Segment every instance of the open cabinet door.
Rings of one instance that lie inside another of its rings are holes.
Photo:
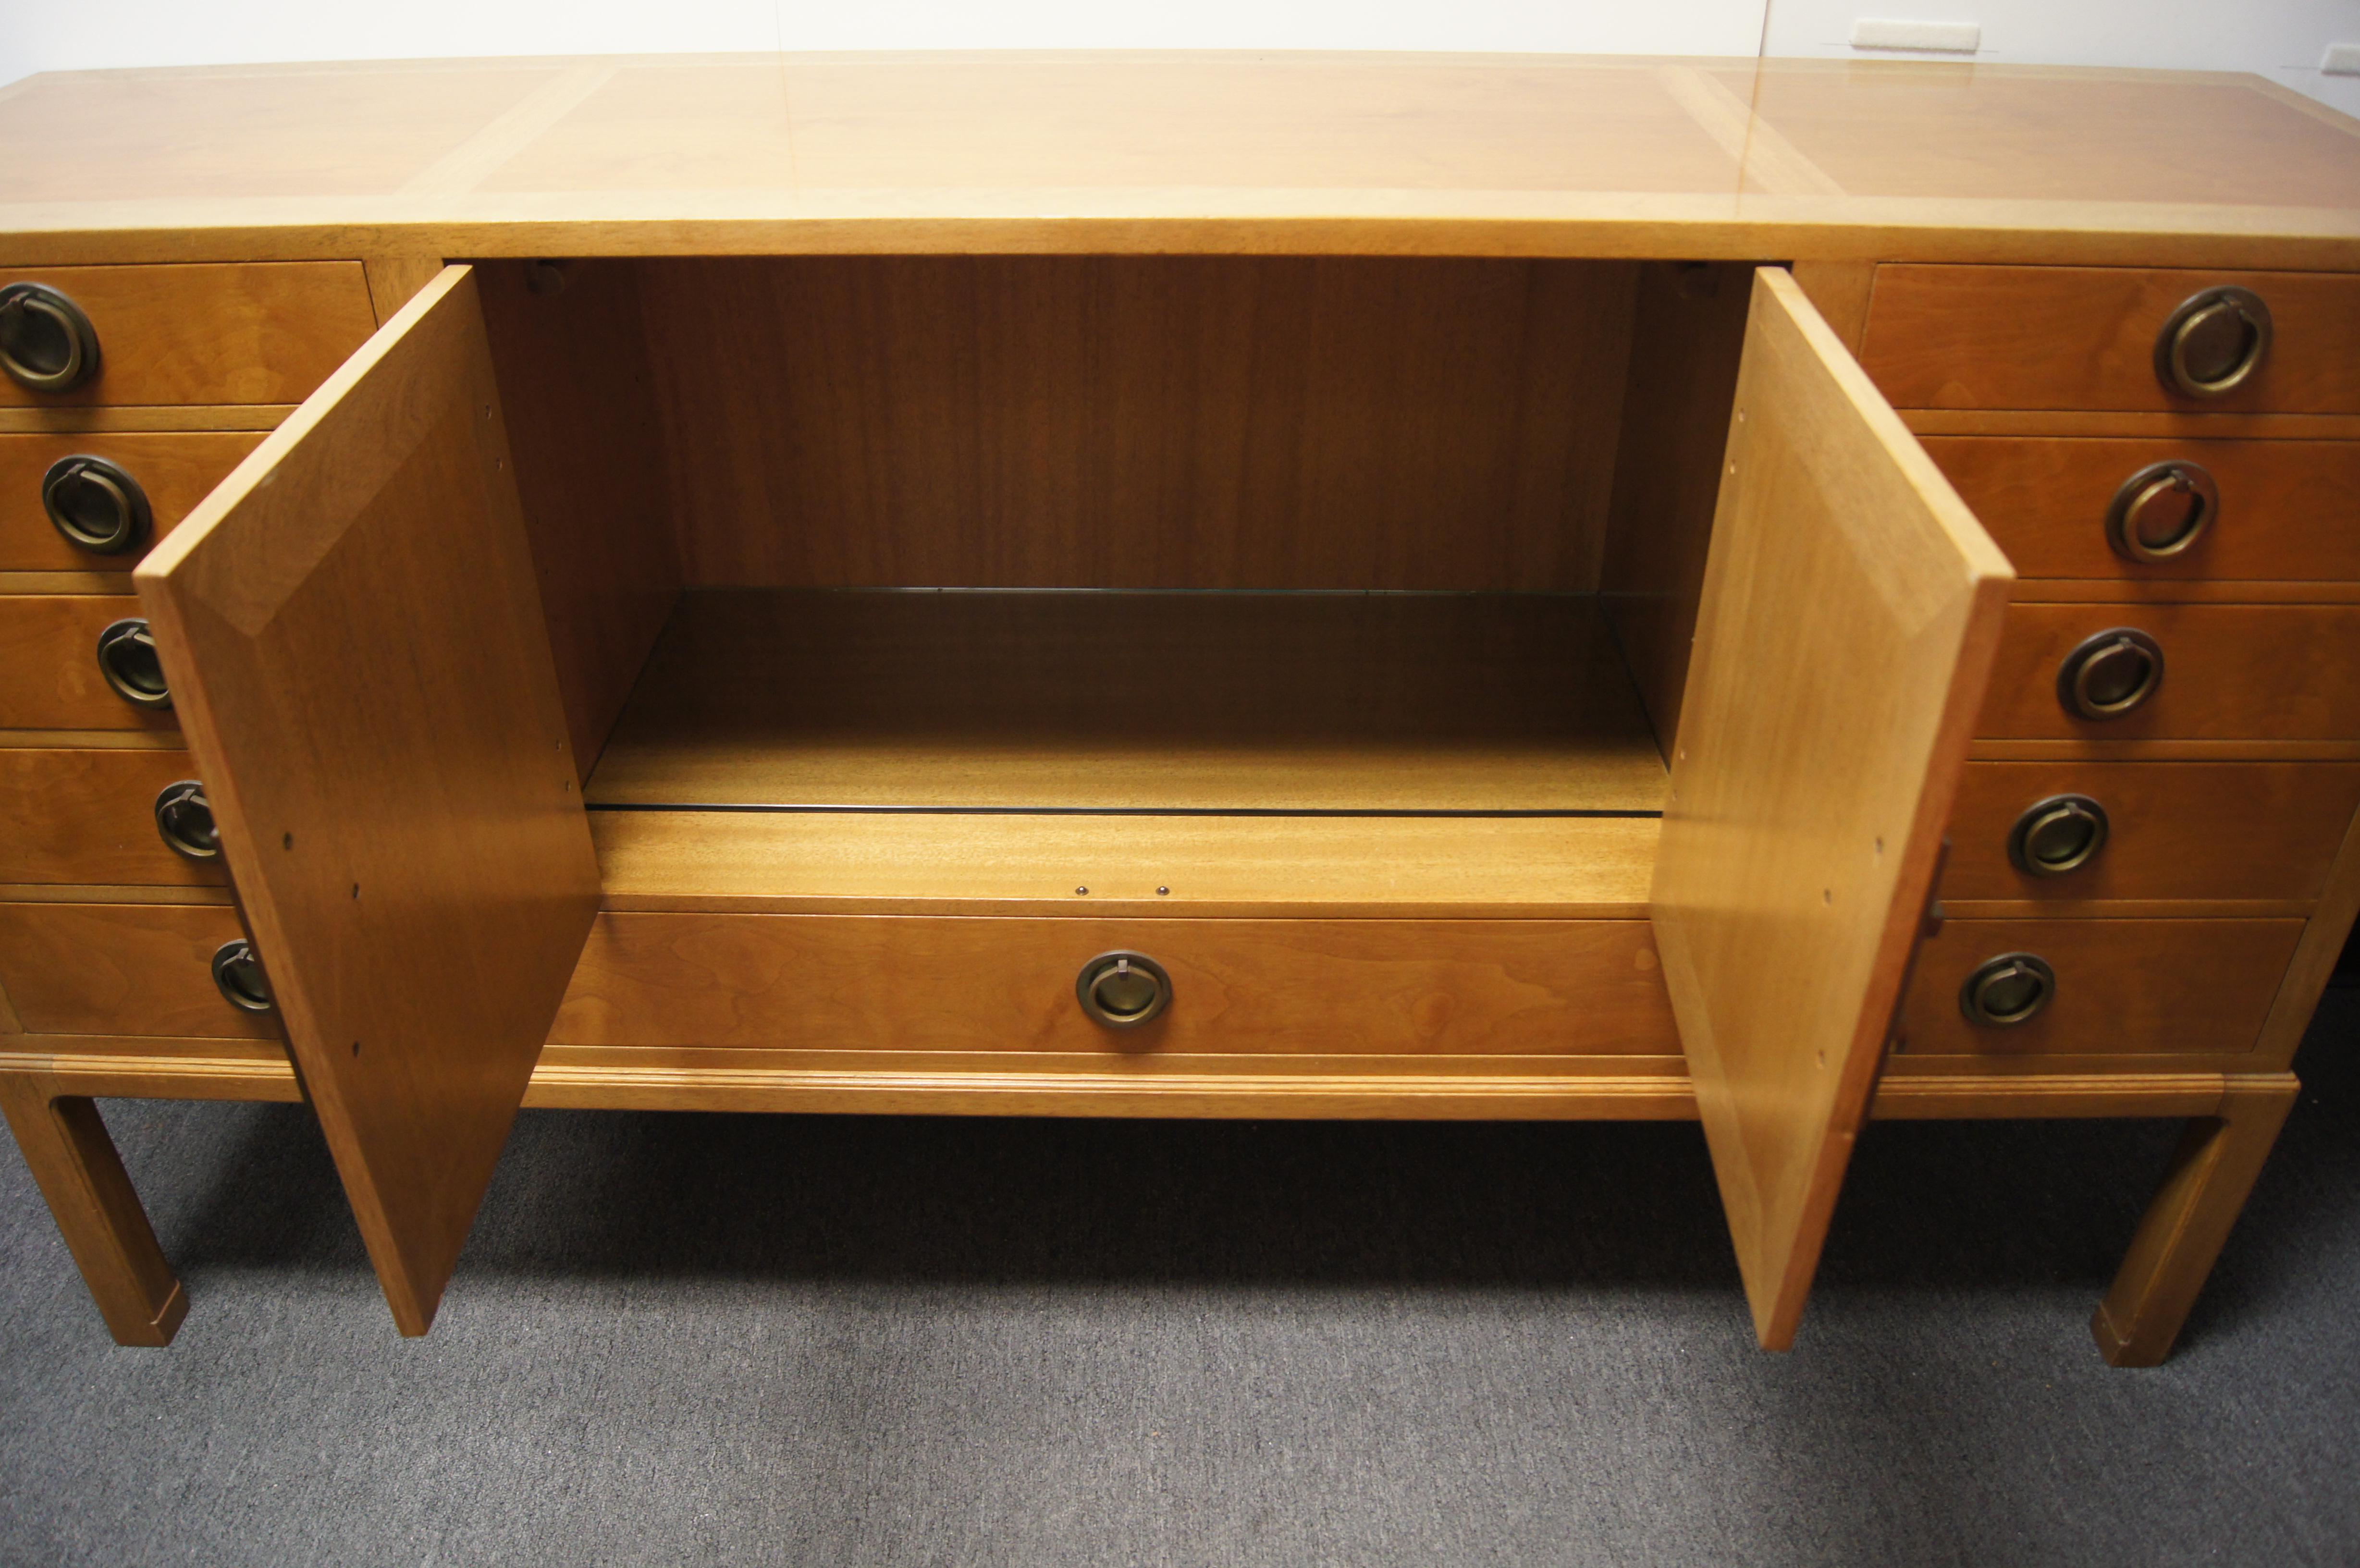
[[[1767,1349],[1791,1345],[1857,1130],[1866,1113],[1939,855],[1940,840],[1999,637],[2013,573],[2005,558],[1783,269],[1757,270],[1660,844],[1651,909],[1668,986],[1759,1338]]]
[[[388,1300],[403,1334],[424,1334],[446,1285],[592,920],[599,889],[473,277],[453,267],[414,298],[143,561],[135,577],[303,1084],[325,1133]]]

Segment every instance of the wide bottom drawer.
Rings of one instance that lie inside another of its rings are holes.
[[[226,904],[171,905],[0,902],[0,983],[24,1028],[37,1033],[277,1039],[279,1032],[275,1017],[239,1010],[227,1001],[213,981],[211,963],[218,948],[242,935],[235,909]]]
[[[563,1045],[695,1045],[819,1050],[1525,1055],[1677,1055],[1679,1046],[1649,926],[1644,920],[1098,919],[773,915],[606,912],[598,917],[550,1039]],[[1137,1028],[1112,1030],[1085,1016],[1076,984],[1086,963],[1117,949],[1146,954],[1169,975],[1172,999],[1159,1018]]]

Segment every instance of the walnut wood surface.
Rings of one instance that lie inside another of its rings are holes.
[[[1630,265],[1498,259],[909,256],[649,262],[638,270],[687,582],[722,585],[1213,588],[1587,589],[1594,586],[1631,321]]]
[[[152,814],[157,795],[169,784],[196,777],[194,760],[180,750],[0,748],[0,883],[215,885],[226,880],[217,862],[195,862],[167,848]]]
[[[137,481],[151,504],[154,539],[166,533],[262,439],[257,432],[90,432],[68,434],[0,434],[0,572],[128,572],[145,549],[119,555],[97,555],[69,543],[51,523],[40,502],[42,484],[49,467],[64,457],[79,455],[101,456],[120,466]]]
[[[1923,947],[1900,1023],[1901,1049],[1915,1055],[1965,1056],[2054,1053],[2090,1056],[2186,1052],[2216,1056],[2251,1051],[2304,926],[2301,920],[1952,920]],[[1960,990],[1972,971],[1988,958],[2025,951],[2044,958],[2056,972],[2057,988],[2050,1004],[2027,1022],[2005,1029],[1972,1025],[1961,1011]]]
[[[1557,595],[1175,594],[705,591],[683,594],[589,784],[592,801],[1131,809],[1658,810],[1665,773],[1619,656],[1587,597]]]
[[[0,406],[209,404],[283,404],[305,397],[376,328],[361,267],[355,263],[314,262],[200,266],[0,268],[0,286],[24,280],[46,282],[72,298],[93,322],[101,345],[100,372],[82,386],[64,393],[35,393],[0,377]]]
[[[598,918],[550,1040],[568,1045],[690,1045],[899,1051],[926,1050],[1019,1051],[1541,1055],[1668,1054],[1677,1042],[1648,925],[1643,920],[1272,920],[833,917],[605,912]],[[1133,1030],[1109,1031],[1082,1014],[1075,979],[1092,956],[1120,948],[1143,952],[1170,972],[1174,999],[1161,1018]]]
[[[137,598],[115,595],[0,595],[0,727],[67,730],[171,731],[179,726],[175,713],[137,707],[119,695],[106,683],[95,656],[99,636],[112,622],[142,615]]]
[[[1978,738],[2069,738],[2110,743],[2165,740],[2350,741],[2360,734],[2360,606],[2141,604],[2019,604],[2012,605],[1986,702],[1975,728]],[[2166,656],[2164,681],[2149,699],[2118,718],[2091,721],[2066,710],[2057,692],[2057,673],[2070,651],[2088,637],[2119,627],[2143,630],[2155,638]]]
[[[209,967],[216,949],[241,935],[236,911],[228,905],[75,904],[0,903],[0,981],[28,1031],[67,1034],[277,1039],[278,1028],[269,1017],[239,1011],[220,996]]]
[[[2331,763],[2080,762],[1972,762],[1966,767],[1953,810],[1940,896],[1946,903],[1980,899],[2097,900],[2136,899],[2311,900],[2319,897],[2344,832],[2360,804],[2360,766]],[[2007,857],[2006,838],[2021,812],[2039,800],[2069,792],[2097,800],[2110,820],[2108,842],[2092,861],[2060,877],[2033,877],[2016,869]]]
[[[1668,985],[1761,1343],[1775,1349],[1791,1343],[1858,1126],[1865,1116],[2002,615],[2010,573],[2004,559],[1783,270],[1758,271],[1657,861],[1653,903]]]
[[[1044,914],[1146,917],[1539,917],[1590,920],[1644,918],[1658,826],[1653,819],[1351,818],[786,813],[593,811],[606,909],[874,914]]]
[[[290,1043],[399,1327],[424,1333],[481,1196],[595,903],[595,868],[536,592],[475,285],[464,268],[452,268],[410,302],[141,565],[137,579],[180,691],[180,712]]]
[[[1921,437],[1921,443],[2026,577],[2169,582],[2181,579],[2360,582],[2360,529],[2343,525],[2360,485],[2360,441],[1968,437]],[[2110,506],[2124,482],[2153,464],[2174,460],[2199,463],[2212,474],[2221,495],[2219,516],[2192,547],[2164,562],[2134,562],[2110,548],[2105,524]]]
[[[2360,277],[2305,273],[1887,265],[1878,268],[1860,361],[1891,403],[1912,408],[2318,413],[2360,413]],[[2217,285],[2245,286],[2262,296],[2275,319],[2275,343],[2266,362],[2238,388],[2219,397],[2193,398],[2165,391],[2154,368],[2155,340],[2172,311],[2193,294]]]

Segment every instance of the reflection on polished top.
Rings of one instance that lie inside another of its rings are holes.
[[[2104,260],[2134,235],[2151,263],[2158,235],[2200,241],[2191,256],[2348,266],[2360,261],[2360,124],[2254,76],[1928,63],[1515,56],[1016,53],[742,55],[294,65],[44,74],[0,90],[1,231],[49,262],[75,259],[75,234],[242,230],[275,255],[351,253],[355,225],[451,254],[814,249],[1339,249],[1821,256],[1863,255],[2058,259],[2057,234],[2079,234],[2087,259]]]

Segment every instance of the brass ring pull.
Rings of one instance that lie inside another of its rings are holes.
[[[2166,321],[2158,337],[2155,353],[2157,374],[2167,391],[2192,397],[2220,397],[2238,388],[2265,363],[2272,343],[2273,327],[2270,310],[2259,296],[2246,289],[2224,286],[2203,290],[2182,302]]]
[[[0,369],[20,385],[36,392],[60,393],[80,386],[96,373],[99,364],[98,336],[88,318],[68,296],[42,283],[21,282],[0,289]]]
[[[2140,630],[2118,627],[2098,633],[2078,645],[2060,664],[2058,679],[2059,698],[2068,712],[2081,717],[2096,720],[2113,719],[2128,713],[2153,697],[2164,676],[2164,656],[2156,639]]]
[[[2057,983],[2053,968],[2038,956],[2025,952],[2000,955],[1983,962],[1968,976],[1960,992],[1960,1007],[1968,1020],[1978,1027],[2006,1028],[2024,1024],[2044,1009],[2054,996]]]
[[[2091,862],[2105,845],[2110,827],[2107,813],[2100,803],[2085,795],[2069,794],[2045,798],[2024,810],[2016,822],[2006,841],[2010,859],[2018,870],[2036,877],[2060,877]]]
[[[154,801],[154,818],[165,845],[186,858],[203,862],[219,858],[221,852],[217,826],[200,780],[182,780],[166,786]]]
[[[231,1006],[244,1012],[261,1014],[273,1011],[276,1006],[268,977],[250,943],[243,937],[224,943],[212,957],[211,971],[218,991]]]
[[[40,490],[43,507],[52,524],[68,541],[82,550],[103,555],[123,554],[137,548],[148,536],[153,512],[142,487],[125,469],[103,457],[78,455],[60,459],[46,471]]]
[[[1126,1029],[1145,1025],[1164,1012],[1172,998],[1172,985],[1167,973],[1153,960],[1135,952],[1118,951],[1096,956],[1082,966],[1075,988],[1084,1013],[1095,1022],[1109,1029]]]
[[[133,705],[150,710],[169,710],[172,703],[148,622],[136,617],[114,622],[102,631],[96,647],[99,667],[110,688]]]
[[[2190,550],[2208,531],[2218,517],[2220,502],[2217,485],[2204,466],[2182,459],[2151,464],[2128,477],[2118,489],[2109,507],[2105,524],[2109,544],[2119,555],[2144,565],[2165,561]]]

